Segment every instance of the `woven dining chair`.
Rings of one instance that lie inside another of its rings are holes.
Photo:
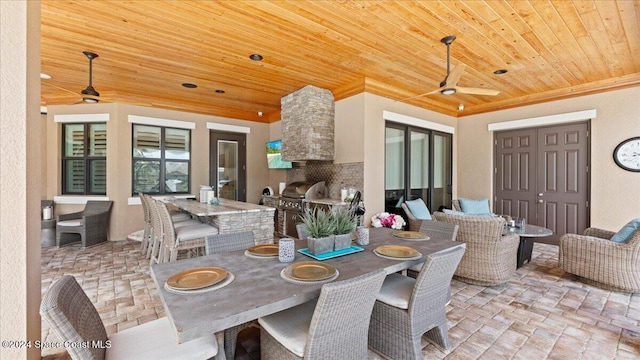
[[[205,238],[205,253],[206,255],[223,253],[242,250],[245,250],[255,245],[254,235],[253,231],[244,231],[242,232],[210,235]]]
[[[455,241],[458,232],[459,226],[455,224],[446,223],[433,220],[421,220],[421,225],[419,229],[420,232],[423,233],[432,238],[440,238],[444,237],[451,240],[451,241]],[[416,278],[418,274],[422,267],[422,264],[418,264],[410,267],[407,271],[407,275]]]
[[[429,341],[446,350],[450,348],[446,315],[446,304],[448,300],[448,291],[453,274],[465,251],[465,245],[461,244],[455,247],[429,255],[416,279],[394,273],[387,276],[381,288],[373,309],[369,331],[369,346],[389,358],[394,359],[422,359],[422,352],[421,339],[425,332]]]
[[[297,225],[296,223],[296,228],[299,241],[300,240],[305,240],[307,239],[309,235],[306,229],[306,225],[303,223],[298,223]]]
[[[317,302],[312,301],[259,319],[260,328],[261,360],[305,359],[316,360],[368,359],[367,335],[372,307],[386,273],[381,269],[377,271],[346,280],[323,285]]]
[[[191,256],[191,251],[198,251],[205,247],[205,237],[212,235],[218,234],[218,229],[214,226],[198,222],[194,219],[193,221],[198,223],[189,224],[182,226],[182,222],[174,224],[166,204],[160,201],[156,201],[156,207],[162,224],[163,234],[162,245],[160,248],[159,262],[167,262],[177,260],[178,252],[182,250],[187,250]]]
[[[147,359],[151,360],[168,359],[208,359],[217,355],[218,349],[216,338],[213,334],[184,343],[178,344],[176,333],[168,318],[165,317],[120,331],[108,337],[104,325],[96,308],[73,276],[65,275],[53,284],[44,296],[40,308],[40,314],[59,338],[60,343],[79,344],[86,344],[90,346],[72,346],[65,348],[73,360],[130,359]]]
[[[151,222],[151,218],[148,204],[143,193],[139,191],[138,195],[142,206],[143,211],[144,221],[143,235],[141,245],[141,250],[143,254],[147,254],[151,241],[150,242],[151,236],[152,226]]]
[[[255,245],[255,243],[253,231],[243,231],[245,232],[218,234],[205,237],[205,255],[225,253],[235,251],[245,250]],[[224,344],[225,354],[227,359],[234,359],[238,335],[242,330],[255,324],[257,321],[251,321],[224,330]]]
[[[149,249],[147,257],[150,259],[150,264],[166,262],[170,260],[167,257],[165,260],[166,251],[164,251],[165,232],[158,208],[158,204],[162,202],[154,199],[147,195],[145,195],[150,213],[151,223],[151,236]],[[200,222],[189,218],[190,219],[173,223],[173,229],[185,226],[192,226],[201,224]]]

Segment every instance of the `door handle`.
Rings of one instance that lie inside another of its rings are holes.
[[[540,198],[537,202],[542,204],[544,201],[541,199]]]

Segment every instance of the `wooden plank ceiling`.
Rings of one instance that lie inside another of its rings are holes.
[[[80,91],[88,85],[89,62],[82,52],[91,50],[100,56],[93,61],[93,86],[101,94],[100,101],[136,104],[220,116],[267,122],[279,119],[280,98],[308,84],[331,90],[337,100],[365,91],[400,101],[436,89],[446,75],[446,46],[439,40],[449,34],[458,37],[451,46],[451,70],[458,65],[467,65],[457,85],[464,87],[485,88],[501,91],[497,96],[457,94],[447,96],[437,93],[404,101],[414,105],[452,116],[461,116],[640,85],[640,0],[574,1],[561,0],[543,1],[300,1],[77,1],[43,0],[41,4],[41,70],[53,78],[42,82],[42,105],[71,104],[81,101]],[[263,61],[252,61],[249,54],[262,54]],[[197,83],[197,89],[183,88],[182,83]],[[505,75],[494,75],[497,69],[509,70]],[[464,105],[464,111],[458,112],[459,103]]]

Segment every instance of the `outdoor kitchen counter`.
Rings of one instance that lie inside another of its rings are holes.
[[[219,233],[230,233],[246,231],[253,231],[256,244],[274,243],[274,216],[275,208],[266,206],[220,198],[218,205],[206,204],[191,200],[176,200],[169,203],[196,217],[201,221],[212,225],[219,229]]]

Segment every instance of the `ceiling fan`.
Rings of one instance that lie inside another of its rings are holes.
[[[51,83],[47,81],[42,83],[43,85],[50,86],[55,88],[72,94],[76,97],[78,97],[81,99],[71,104],[74,105],[84,103],[98,103],[100,100],[100,94],[92,85],[92,60],[98,57],[97,54],[87,51],[83,51],[83,53],[89,60],[89,85],[79,93],[64,87]],[[41,78],[49,80],[52,77],[41,74]]]
[[[100,94],[95,89],[92,85],[92,61],[99,56],[98,54],[91,52],[87,51],[83,51],[83,53],[89,60],[89,85],[85,89],[81,91],[82,94],[88,96],[83,96],[82,101],[89,103],[95,103],[99,102],[99,98]]]
[[[490,89],[462,87],[457,85],[466,67],[464,64],[459,64],[450,72],[450,46],[457,37],[452,35],[443,38],[439,40],[447,46],[447,74],[444,80],[439,84],[439,88],[435,90],[415,96],[403,100],[407,100],[415,98],[439,93],[443,95],[452,95],[458,93],[476,95],[485,95],[494,96],[499,94],[499,91]]]

